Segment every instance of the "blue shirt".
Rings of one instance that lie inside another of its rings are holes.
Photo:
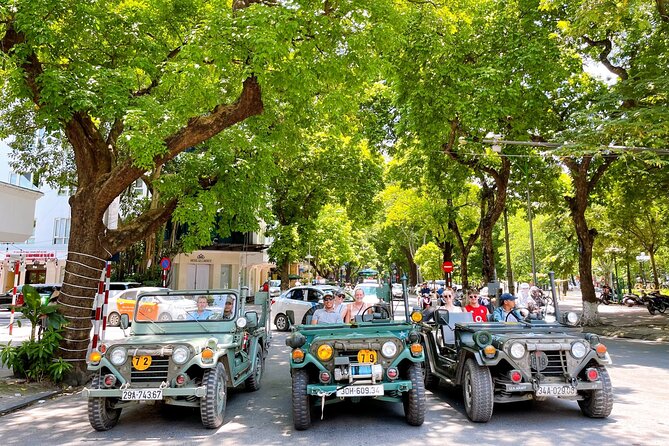
[[[189,311],[187,314],[187,320],[206,320],[214,313],[210,310],[206,309],[201,313],[198,313],[197,310]]]
[[[518,311],[518,310],[514,308],[509,312],[505,312],[504,308],[501,306],[495,309],[489,318],[489,321],[500,322],[518,322],[524,320],[524,319]],[[507,318],[507,316],[510,312],[512,315]]]

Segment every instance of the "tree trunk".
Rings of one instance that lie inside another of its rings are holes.
[[[408,286],[417,285],[417,267],[414,261],[413,256],[410,249],[406,247],[402,247],[401,249],[405,255],[407,262],[409,266],[409,277]]]
[[[87,365],[85,355],[89,344],[93,303],[105,265],[105,260],[109,258],[111,253],[106,253],[101,243],[104,230],[101,213],[96,211],[95,201],[84,191],[80,190],[70,200],[72,216],[67,261],[65,271],[65,278],[58,302],[66,308],[62,312],[67,322],[58,355],[73,365],[73,370],[66,378],[67,383],[73,385],[82,385],[88,380]]]

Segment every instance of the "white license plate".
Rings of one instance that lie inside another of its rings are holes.
[[[163,393],[162,389],[128,389],[122,391],[121,400],[161,400],[163,397]]]
[[[573,396],[577,395],[577,389],[569,385],[540,385],[536,391],[536,396],[548,396],[552,397],[567,396]]]
[[[358,385],[354,386],[348,386],[337,390],[336,395],[338,397],[352,397],[375,396],[379,396],[384,395],[383,385]]]

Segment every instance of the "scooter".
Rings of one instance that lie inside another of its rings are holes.
[[[643,296],[645,296],[645,292],[642,297],[632,293],[628,293],[623,295],[621,304],[631,307],[632,307],[636,305],[645,305],[645,302]]]

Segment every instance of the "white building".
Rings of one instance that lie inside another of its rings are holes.
[[[21,258],[25,260],[26,270],[18,283],[59,283],[63,281],[70,232],[70,214],[68,191],[58,191],[42,185],[39,190],[32,184],[32,175],[19,175],[9,168],[9,148],[4,141],[0,141],[0,181],[8,184],[0,184],[0,205],[4,215],[0,224],[0,236],[6,231],[5,238],[0,237],[0,247],[4,248],[0,254],[0,293],[7,290],[14,285],[14,259]],[[266,240],[262,233],[235,234],[230,238],[217,243],[209,249],[196,251],[189,254],[181,254],[172,259],[172,269],[168,286],[177,289],[236,288],[247,285],[251,292],[257,291],[269,275],[270,269],[275,266],[268,261],[267,248],[272,239]],[[33,202],[41,195],[34,208],[34,221],[30,215],[25,217],[27,211],[20,210],[25,222],[20,225],[16,224],[18,212],[18,196],[34,196]],[[106,216],[108,228],[116,228],[118,201],[111,206]],[[133,186],[138,193],[146,193],[146,188],[140,180]]]

